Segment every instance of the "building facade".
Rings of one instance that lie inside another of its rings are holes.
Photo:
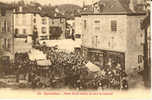
[[[31,13],[27,13],[18,12],[14,13],[14,23],[15,21],[14,25],[15,35],[17,36],[22,35],[29,36],[27,35],[32,35],[32,31],[33,27],[32,26],[32,22],[33,14]]]
[[[75,24],[74,29],[75,33],[74,34],[75,38],[81,38],[82,32],[82,23],[81,19],[82,21],[81,16],[77,15],[76,17],[75,15],[75,23],[74,21]]]
[[[13,12],[10,8],[9,10],[7,6],[3,7],[4,5],[3,3],[2,6],[0,8],[0,58],[5,56],[6,57],[10,60],[13,61],[14,59],[14,46],[13,42],[14,44],[13,33],[13,28],[12,30],[13,26],[13,19],[12,21],[13,17]]]
[[[20,6],[19,8],[14,9],[14,30],[16,38],[18,36],[25,36],[32,35],[33,29],[32,24],[33,26],[33,20],[32,22],[33,18],[34,12],[30,11],[26,11],[24,7]]]
[[[143,67],[143,49],[144,37],[144,33],[141,29],[140,24],[141,26],[141,22],[144,18],[145,14],[144,12],[134,12],[136,11],[132,8],[133,4],[125,8],[126,6],[124,8],[124,3],[121,3],[120,0],[103,0],[98,2],[93,5],[91,5],[92,7],[91,11],[86,11],[87,7],[84,12],[83,10],[81,15],[82,21],[82,47],[84,56],[85,56],[93,62],[101,66],[104,66],[110,62],[110,63],[114,64],[118,64],[118,63],[127,71],[125,72],[130,72],[132,68],[133,69],[139,67]]]
[[[38,40],[48,40],[49,38],[49,17],[47,16],[42,16],[41,14],[37,14],[33,16],[33,29],[36,28],[38,33]]]
[[[51,17],[49,20],[49,25],[50,39],[65,39],[66,37],[66,21],[65,17]],[[56,32],[54,31],[57,30]]]
[[[21,36],[25,37],[28,36],[32,36],[34,30],[37,30],[38,34],[38,40],[49,39],[49,17],[47,16],[42,15],[39,11],[31,10],[27,9],[24,7],[19,7],[19,9],[16,9],[15,13],[14,11],[14,19],[15,23],[14,24],[14,28],[16,36],[18,35]]]
[[[18,35],[18,34],[24,37],[29,36],[31,36],[32,35],[34,30],[36,29],[38,33],[38,40],[45,40],[52,39],[52,37],[50,31],[50,27],[57,27],[61,28],[61,32],[60,33],[58,33],[62,35],[58,38],[60,39],[64,39],[65,37],[66,23],[66,19],[63,17],[52,17],[53,15],[51,17],[49,16],[43,12],[35,10],[34,11],[32,10],[27,9],[29,8],[23,7],[19,7],[14,13],[14,19],[15,21],[14,26],[15,34]]]

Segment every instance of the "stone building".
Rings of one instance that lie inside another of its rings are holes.
[[[12,21],[13,17],[13,13],[12,9],[8,7],[8,5],[1,3],[0,4],[0,58],[5,56],[6,57],[10,60],[13,61],[14,59],[14,46],[13,42],[14,44],[13,33],[13,28],[12,30],[13,26],[13,19]]]
[[[39,40],[43,39],[41,40],[45,39],[49,39],[49,17],[41,13],[39,9],[33,8],[34,9],[25,7],[20,6],[18,9],[17,7],[14,13],[14,22],[15,20],[14,26],[15,34],[19,36],[17,37],[24,37],[28,36],[27,37],[32,35],[34,30],[36,29],[38,33],[38,38]]]
[[[48,40],[49,38],[49,20],[50,18],[49,17],[38,13],[39,14],[35,14],[33,17],[33,29],[36,28],[38,33],[38,40]]]
[[[87,8],[81,12],[82,24],[82,50],[85,57],[86,55],[88,59],[89,59],[96,64],[100,65],[101,67],[109,63],[110,62],[115,64],[118,63],[128,72],[135,68],[140,67],[138,66],[143,67],[143,49],[144,37],[144,33],[141,29],[141,23],[143,20],[145,15],[144,8],[143,6],[142,8],[142,1],[140,6],[138,2],[134,2],[138,0],[100,0],[100,1],[93,4],[94,5],[87,6]]]
[[[74,34],[75,38],[81,38],[82,32],[82,25],[81,16],[80,15],[76,15],[75,18],[74,24],[75,23],[74,29],[75,33]]]
[[[56,15],[58,16],[46,14],[45,12],[40,10],[40,9],[33,8],[31,7],[32,8],[23,7],[19,6],[21,7],[15,9],[14,16],[14,22],[15,20],[14,26],[15,34],[18,35],[20,36],[18,37],[25,37],[30,36],[32,35],[34,30],[36,29],[38,33],[38,40],[46,40],[51,39],[50,28],[51,27],[57,27],[61,28],[62,32],[60,38],[65,38],[66,23],[66,19],[64,17],[60,16]]]
[[[37,13],[38,15],[38,11],[30,10],[30,8],[28,8],[20,6],[21,7],[19,7],[15,9],[14,10],[14,31],[16,36],[21,36],[25,37],[26,36],[34,34],[33,33],[33,24],[35,20],[34,21],[34,17]]]
[[[66,18],[63,16],[53,16],[55,17],[50,17],[49,22],[49,30],[50,34],[49,32],[50,36],[50,39],[55,39],[53,38],[60,39],[65,39],[66,37]],[[52,31],[54,30],[58,30],[58,33],[57,31],[55,32]]]

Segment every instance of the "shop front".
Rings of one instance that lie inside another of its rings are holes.
[[[87,57],[88,60],[97,65],[101,67],[103,67],[107,65],[115,66],[119,64],[120,64],[120,65],[124,70],[125,68],[125,53],[121,52],[117,52],[113,51],[104,50],[89,48],[82,47],[82,51],[84,56]]]

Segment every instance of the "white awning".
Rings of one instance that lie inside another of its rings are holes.
[[[94,64],[89,61],[85,66],[91,71],[94,72],[100,71],[100,68]]]
[[[46,60],[46,54],[43,54],[43,52],[35,49],[31,49],[29,53],[28,52],[29,58],[29,59],[33,61],[38,60]]]
[[[47,66],[52,64],[51,63],[50,60],[37,60],[37,65],[43,66]]]

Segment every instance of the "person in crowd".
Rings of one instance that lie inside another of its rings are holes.
[[[66,84],[67,86],[70,85],[74,87],[78,87],[80,89],[84,88],[93,89],[98,89],[99,87],[102,89],[106,89],[110,88],[117,89],[123,88],[121,89],[127,89],[128,87],[128,83],[126,79],[123,78],[127,76],[125,72],[122,68],[122,66],[118,63],[112,64],[111,60],[109,60],[109,63],[105,66],[104,66],[99,75],[94,75],[96,76],[95,79],[86,80],[84,79],[80,79],[79,77],[76,79],[72,78],[76,75],[78,75],[87,76],[83,73],[86,71],[87,74],[90,74],[89,70],[85,67],[85,64],[87,63],[87,60],[83,57],[74,53],[67,53],[61,50],[57,49],[53,47],[41,46],[41,47],[39,46],[35,48],[37,49],[44,52],[47,56],[47,58],[52,64],[50,67],[51,72],[49,72],[50,76],[52,76],[47,78],[51,78],[50,81],[53,82],[52,79],[56,80],[55,81],[55,86],[59,87],[58,86],[61,84],[56,84],[57,80],[57,79],[54,77],[58,75],[58,80],[62,80],[67,78],[69,76],[71,76],[70,81],[71,84]],[[27,67],[31,67],[32,72],[30,71],[25,71],[29,73],[29,82],[31,82],[33,88],[37,88],[38,87],[37,85],[39,82],[39,77],[37,80],[36,75],[40,76],[38,75],[41,73],[37,70],[40,70],[38,69],[36,61],[32,62],[29,59],[27,55],[28,54],[16,54],[16,56],[20,56],[15,58],[20,61],[15,61],[18,63],[17,65],[23,66],[23,62],[26,68]],[[50,87],[52,86],[53,88],[53,86],[50,82]],[[99,73],[95,73],[93,74],[97,74]],[[85,70],[83,69],[85,68]],[[63,80],[65,81],[67,80]]]
[[[73,28],[72,29],[72,40],[76,41],[75,40],[74,33],[75,32]]]
[[[18,64],[18,67],[16,71],[16,82],[19,82],[20,78],[20,73],[22,72],[20,72],[22,67],[21,63],[19,66]]]
[[[128,90],[128,83],[126,77],[123,77],[121,80],[121,89],[124,90]]]

